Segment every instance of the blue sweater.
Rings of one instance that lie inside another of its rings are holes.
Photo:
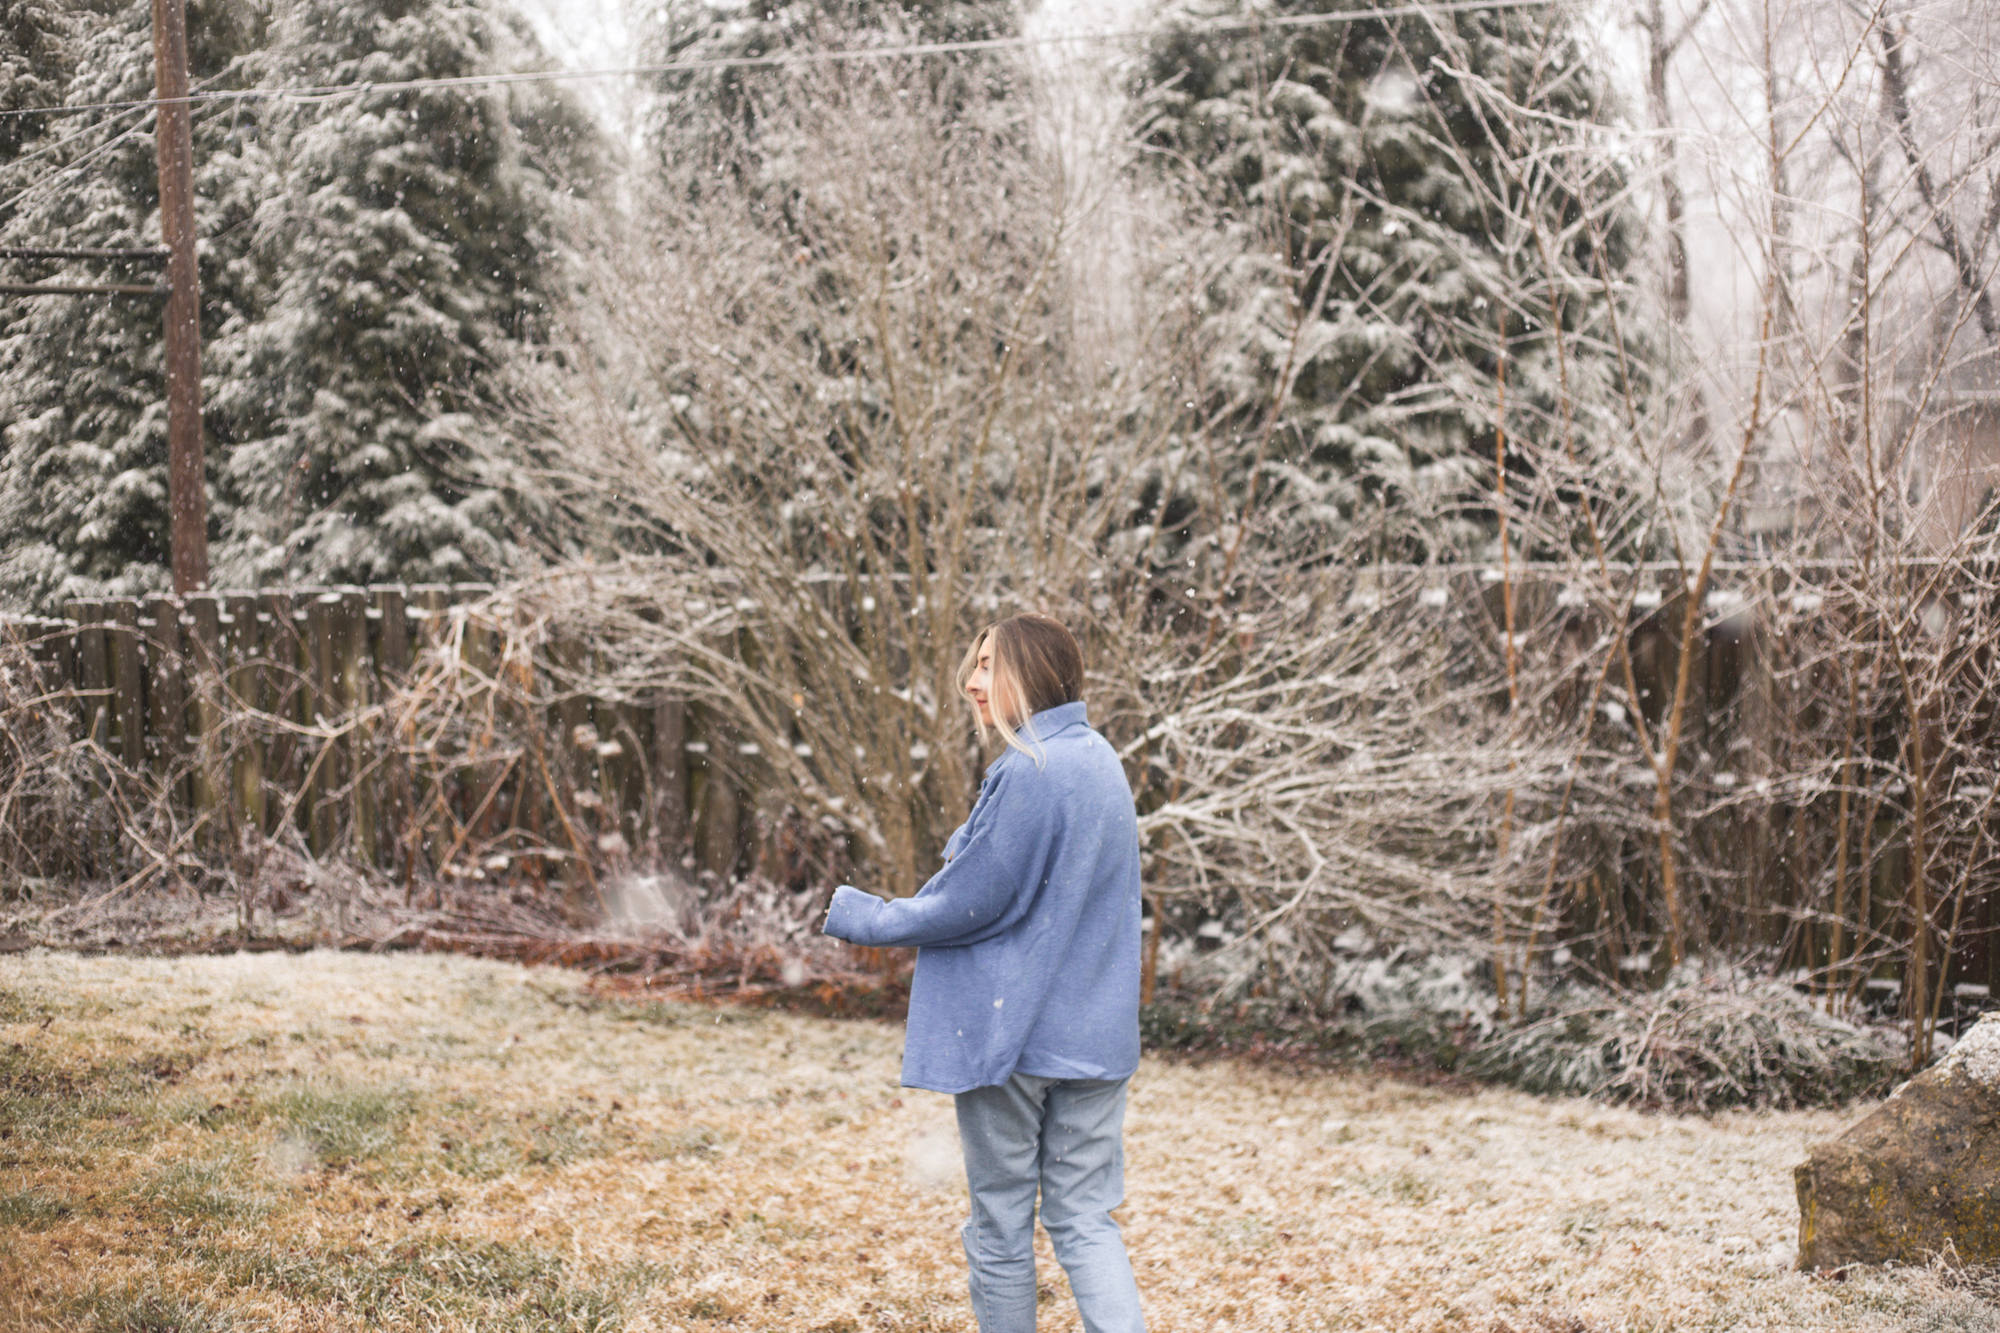
[[[950,1094],[1003,1083],[1014,1073],[1061,1079],[1117,1079],[1134,1073],[1139,1060],[1140,880],[1136,815],[1131,791],[1113,748],[1089,726],[1083,702],[1037,712],[1022,737],[1045,753],[1045,765],[1011,748],[990,766],[969,819],[947,841],[944,866],[914,897],[885,901],[847,885],[836,889],[824,933],[859,945],[919,947],[912,987],[901,1083]]]

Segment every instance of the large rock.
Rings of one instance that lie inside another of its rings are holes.
[[[1980,1265],[2000,1261],[2000,1013],[1983,1016],[1941,1061],[1900,1087],[1889,1099],[1833,1141],[1813,1146],[1807,1161],[1794,1170],[1800,1210],[1799,1267],[1812,1271],[1853,1263],[1922,1262],[1940,1252]]]

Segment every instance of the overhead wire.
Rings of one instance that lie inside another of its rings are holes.
[[[129,106],[109,118],[92,123],[36,149],[9,160],[4,166],[10,169],[53,152],[81,137],[105,128],[126,116],[138,114],[151,108],[151,103],[142,103]]]
[[[148,98],[0,111],[0,118],[27,115],[60,116],[95,111],[116,113],[6,164],[9,168],[48,153],[121,119],[172,103],[189,104],[268,99],[296,102],[320,102],[371,94],[664,75],[730,68],[765,68],[850,61],[972,53],[1068,44],[1130,40],[1169,34],[1234,34],[1269,29],[1294,29],[1349,22],[1547,7],[1558,0],[1422,0],[1412,3],[1302,14],[1270,15],[1186,25],[1157,24],[1123,29],[784,52],[771,54],[705,58],[579,70],[518,71],[391,81],[197,91],[176,99]],[[1,215],[56,184],[64,176],[122,143],[145,126],[144,117],[135,125],[0,202]]]
[[[154,100],[64,109],[112,109],[116,113],[96,121],[35,150],[7,162],[0,169],[10,173],[17,167],[71,143],[86,135],[111,128],[128,117],[136,116],[137,120],[112,138],[75,158],[50,169],[12,195],[0,199],[0,217],[4,217],[20,205],[59,183],[65,176],[113,149],[147,128],[158,104]],[[203,84],[216,81],[213,77]]]
[[[1348,22],[1549,7],[1559,0],[1430,0],[1383,7],[1212,21],[1194,25],[1157,25],[1113,30],[916,43],[684,60],[601,68],[522,71],[373,82],[218,90],[172,99],[155,98],[0,111],[0,118],[29,114],[54,116],[93,111],[125,110],[166,104],[268,99],[323,101],[341,97],[440,89],[651,76],[730,68],[757,68],[991,51],[1079,43],[1119,41],[1171,34],[1227,34],[1269,29],[1293,29]]]
[[[0,200],[0,217],[5,215],[22,203],[51,188],[67,174],[75,171],[87,163],[119,146],[134,135],[145,130],[152,115],[141,115],[136,122],[111,139],[72,160],[54,168],[13,195]],[[116,124],[115,119],[110,122],[101,122],[89,128],[96,129],[105,128],[107,123]],[[151,111],[151,107],[143,107],[139,110]]]

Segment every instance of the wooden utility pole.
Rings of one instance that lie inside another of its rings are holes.
[[[157,106],[156,134],[162,238],[169,253],[165,330],[168,413],[170,545],[174,590],[182,595],[206,588],[208,579],[200,372],[199,283],[196,261],[187,39],[184,0],[152,0]]]

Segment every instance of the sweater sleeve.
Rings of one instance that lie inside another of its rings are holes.
[[[967,821],[967,835],[950,862],[912,897],[885,901],[849,885],[837,888],[823,933],[860,945],[880,947],[934,947],[972,944],[1007,929],[1030,908],[1053,850],[1059,809],[1027,774],[1025,782],[1008,773],[991,782],[976,817]]]

